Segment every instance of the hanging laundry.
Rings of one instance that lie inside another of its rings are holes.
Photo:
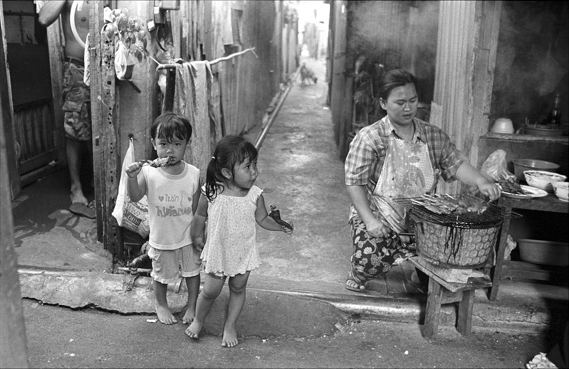
[[[185,160],[199,168],[204,179],[206,174],[207,165],[211,157],[212,149],[211,137],[216,135],[212,133],[212,126],[214,133],[216,125],[211,98],[211,86],[213,78],[210,66],[208,61],[196,61],[183,63],[176,67],[176,83],[174,97],[173,111],[186,117],[189,119],[193,129],[192,140],[192,144],[188,146],[188,150],[185,156]]]

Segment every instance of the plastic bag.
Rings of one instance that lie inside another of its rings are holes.
[[[481,174],[489,180],[492,181],[498,182],[510,180],[515,180],[515,175],[511,173],[507,170],[506,153],[503,149],[498,149],[491,154],[486,160],[483,164],[481,170]]]
[[[119,189],[115,206],[112,215],[116,218],[118,225],[132,231],[137,233],[144,238],[148,237],[149,233],[148,212],[148,207],[146,194],[142,199],[137,202],[130,201],[127,191],[128,176],[125,171],[125,168],[135,161],[134,158],[134,147],[133,140],[131,137],[129,144],[122,166],[121,172],[121,176],[119,184]]]

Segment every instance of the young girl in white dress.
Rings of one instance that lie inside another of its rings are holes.
[[[203,248],[201,256],[205,272],[204,286],[198,297],[195,318],[185,332],[190,338],[198,339],[205,320],[215,300],[219,295],[227,278],[230,293],[222,340],[222,347],[232,347],[238,344],[236,323],[245,301],[247,283],[250,272],[260,266],[260,261],[256,241],[256,222],[264,229],[292,234],[292,229],[280,225],[268,215],[261,189],[254,185],[258,175],[257,166],[258,153],[255,147],[244,138],[236,136],[226,136],[217,143],[213,156],[208,165],[206,176],[206,183],[202,191],[190,231],[193,245],[199,249]],[[207,239],[204,244],[206,221],[207,219]]]

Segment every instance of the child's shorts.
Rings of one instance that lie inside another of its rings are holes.
[[[196,251],[192,245],[187,245],[175,250],[161,250],[150,247],[148,254],[152,262],[152,268],[151,277],[158,282],[165,284],[177,282],[181,278],[192,277],[200,274],[201,264],[200,253]]]

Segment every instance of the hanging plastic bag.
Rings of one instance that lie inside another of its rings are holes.
[[[481,170],[481,174],[489,180],[496,182],[509,181],[515,181],[516,178],[514,174],[511,173],[507,170],[506,153],[503,149],[498,149],[491,154],[486,160],[483,164]]]
[[[112,214],[117,221],[118,225],[132,231],[137,233],[144,238],[148,237],[149,233],[148,214],[148,207],[146,194],[142,199],[137,202],[130,201],[127,191],[128,176],[124,170],[134,161],[134,148],[133,139],[130,137],[129,145],[123,161],[121,172],[121,176],[119,184],[119,189],[115,206]]]
[[[120,80],[130,80],[132,77],[133,68],[136,61],[132,56],[123,41],[118,41],[118,48],[115,54],[115,65],[116,77]]]

